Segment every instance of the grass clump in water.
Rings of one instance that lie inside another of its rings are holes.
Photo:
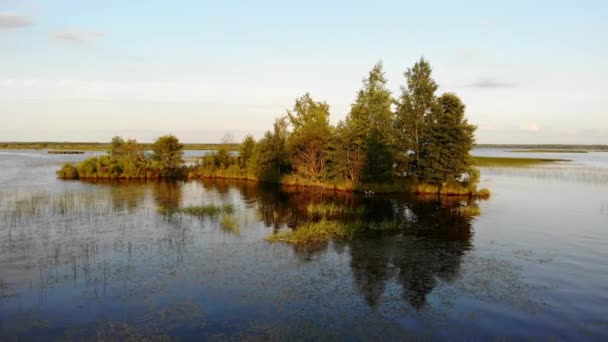
[[[365,206],[351,207],[343,206],[332,203],[310,203],[307,207],[307,212],[310,216],[325,217],[333,217],[342,215],[353,214],[365,214]]]
[[[220,219],[220,224],[223,229],[227,231],[229,231],[236,234],[240,234],[240,228],[239,224],[237,220],[233,215],[229,214],[224,214]]]
[[[282,242],[296,244],[307,244],[325,242],[333,238],[348,238],[352,231],[352,227],[342,222],[323,219],[317,222],[308,222],[292,230],[281,230],[267,237],[266,240],[270,242]]]
[[[236,210],[234,205],[230,204],[225,204],[221,205],[216,205],[194,206],[186,207],[179,210],[182,213],[189,215],[201,217],[216,217],[222,214],[234,214]]]
[[[452,209],[452,212],[458,215],[469,217],[478,216],[482,213],[479,207],[475,205],[468,205],[466,206],[458,207]]]

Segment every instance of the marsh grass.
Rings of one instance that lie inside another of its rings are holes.
[[[238,235],[240,234],[240,226],[237,220],[233,215],[229,214],[223,214],[220,219],[220,226],[225,230],[234,233]]]
[[[222,214],[234,214],[236,210],[234,204],[225,204],[221,205],[215,205],[193,206],[178,209],[178,211],[184,214],[201,217],[216,217]]]
[[[338,205],[333,203],[309,203],[307,207],[307,212],[309,216],[320,217],[326,217],[326,218],[339,216],[344,215],[359,215],[364,214],[366,210],[364,206],[350,207],[342,205]]]
[[[317,222],[308,222],[301,225],[295,229],[289,230],[281,230],[267,237],[266,240],[270,242],[282,242],[294,244],[307,244],[325,242],[333,238],[342,239],[349,237],[352,231],[352,227],[344,222],[323,219]]]
[[[367,233],[390,232],[398,232],[400,227],[397,221],[366,222],[359,221],[353,222],[345,222],[323,218],[319,221],[313,222],[307,222],[294,229],[282,229],[266,237],[266,241],[273,242],[281,242],[299,245],[312,244],[326,242],[332,239],[345,240],[359,236],[363,236]]]
[[[558,162],[570,162],[570,160],[564,159],[540,158],[520,158],[498,157],[479,157],[475,156],[477,157],[473,157],[475,165],[482,167],[527,167],[536,166],[540,164],[546,164]]]
[[[462,216],[469,217],[478,216],[482,213],[481,212],[480,208],[476,205],[472,205],[470,204],[465,206],[455,208],[451,209],[452,213]]]

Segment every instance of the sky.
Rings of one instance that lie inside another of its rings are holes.
[[[389,87],[397,97],[405,80],[402,73],[422,56],[430,61],[440,92],[454,92],[465,101],[469,121],[477,126],[477,143],[521,143],[608,144],[608,1],[600,1],[320,1],[224,1],[0,0],[0,141],[109,141],[115,134],[148,143],[161,134],[174,134],[184,142],[218,142],[227,132],[237,141],[250,132],[259,138],[304,92],[329,104],[334,124],[346,116],[365,75],[379,61],[383,62]]]

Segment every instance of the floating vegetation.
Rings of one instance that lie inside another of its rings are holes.
[[[316,222],[308,222],[301,225],[294,229],[282,229],[265,238],[270,242],[281,242],[295,244],[308,244],[325,242],[331,239],[349,239],[366,232],[376,232],[381,231],[386,232],[399,230],[399,224],[395,221],[362,222],[360,221],[347,223],[342,221],[330,220],[324,218]]]
[[[58,150],[50,150],[49,149],[48,154],[83,154],[86,152],[82,151],[76,151]]]
[[[466,205],[468,206],[464,206],[451,209],[453,213],[459,215],[469,217],[478,216],[482,213],[481,212],[480,208],[476,205]]]
[[[220,221],[220,226],[225,230],[236,234],[240,234],[240,226],[236,218],[232,215],[228,214],[225,214],[221,216]]]
[[[222,214],[234,214],[236,210],[234,204],[223,204],[221,205],[215,205],[193,206],[187,207],[179,209],[176,211],[189,215],[201,217],[216,217]]]
[[[538,166],[539,164],[543,164],[559,162],[570,162],[570,160],[564,159],[536,158],[520,158],[498,157],[481,157],[477,156],[473,157],[475,165],[482,167],[523,167]]]
[[[266,240],[270,242],[282,242],[296,244],[304,244],[324,242],[334,238],[348,238],[353,230],[353,227],[343,222],[323,219],[321,221],[315,222],[309,222],[291,230],[281,230],[267,237]]]
[[[310,216],[325,217],[334,217],[342,215],[360,215],[365,213],[365,206],[351,207],[342,205],[338,205],[333,203],[309,203],[307,207],[307,212]]]

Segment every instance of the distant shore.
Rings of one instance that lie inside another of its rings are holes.
[[[496,148],[512,150],[518,150],[514,152],[563,153],[578,153],[592,151],[608,151],[608,145],[579,145],[557,144],[477,144],[474,148]],[[0,142],[0,149],[15,149],[54,150],[102,151],[110,149],[110,142]],[[192,143],[183,145],[185,150],[217,150],[219,147],[227,145],[220,143]],[[227,144],[230,150],[236,151],[239,145],[237,142],[233,144]],[[143,148],[151,148],[152,143],[142,143]]]
[[[111,147],[110,141],[106,143],[96,142],[0,142],[0,149],[11,149],[18,150],[22,149],[41,150],[59,150],[82,151],[108,151]],[[237,150],[239,144],[202,143],[193,143],[189,144],[184,144],[184,150],[217,150],[221,146],[226,146],[231,150]],[[152,148],[152,143],[141,143],[142,148],[148,150]]]

